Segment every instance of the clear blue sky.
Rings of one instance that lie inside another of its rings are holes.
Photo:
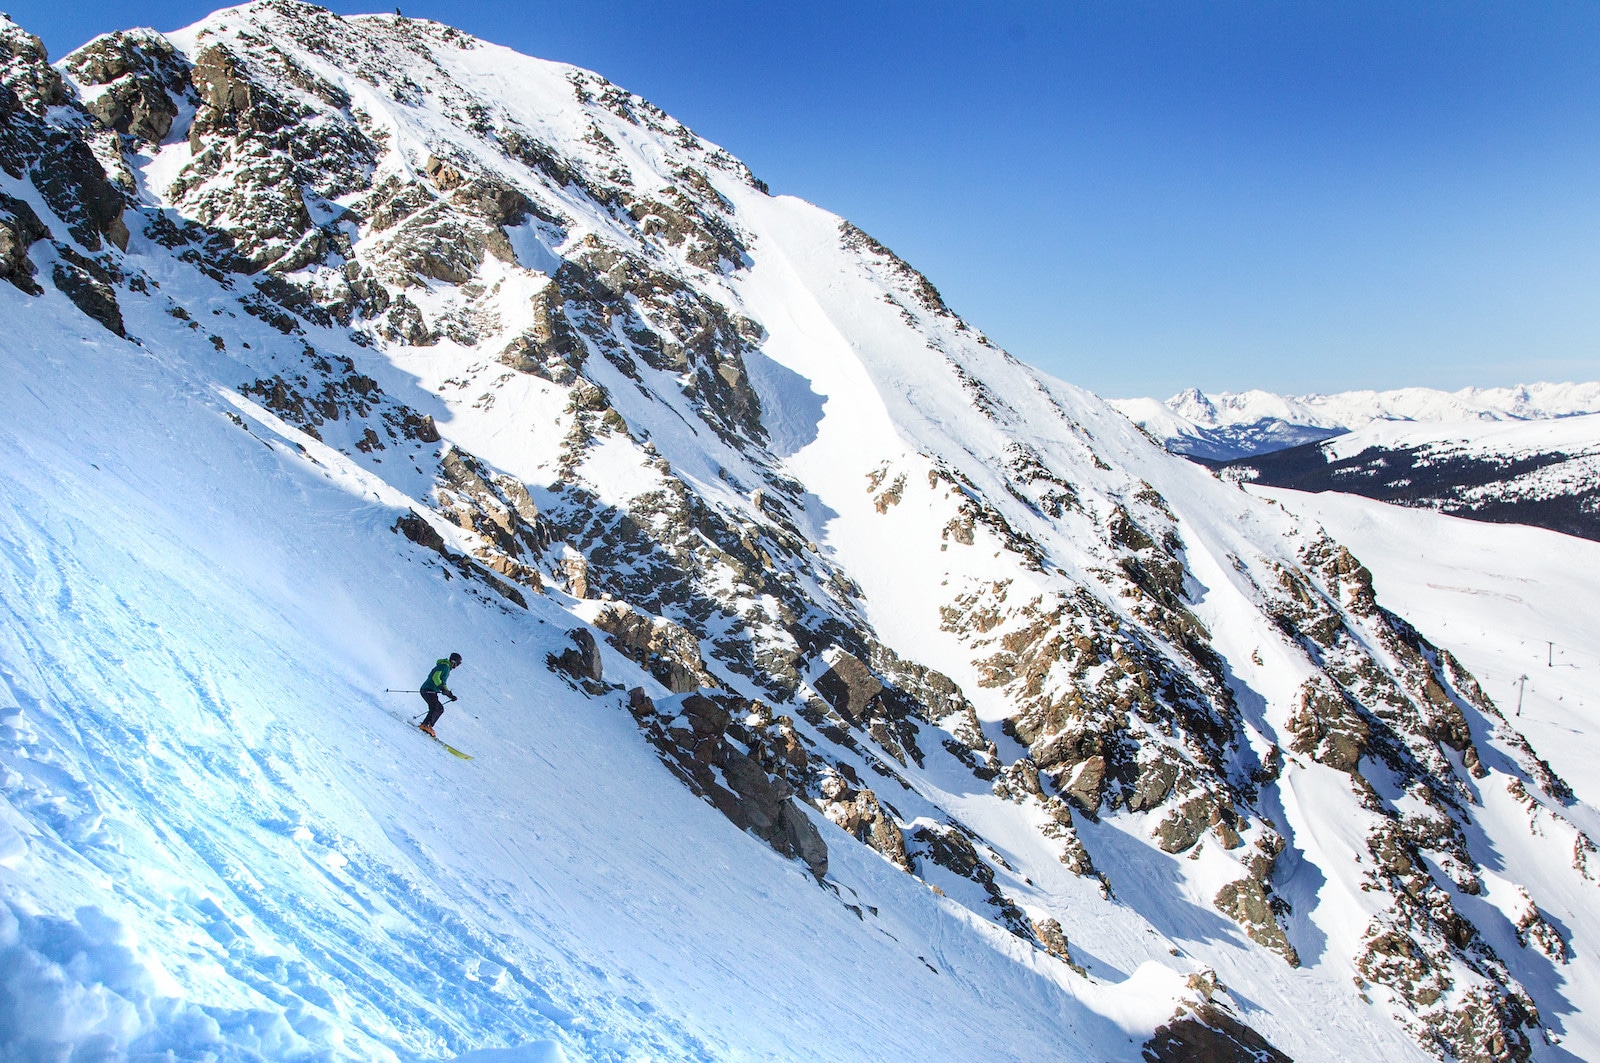
[[[518,50],[591,68],[648,98],[743,159],[778,192],[802,196],[852,219],[928,274],[955,308],[1019,357],[1109,396],[1168,395],[1182,387],[1302,391],[1600,379],[1600,2],[1476,2],[1085,0],[1070,3],[794,2],[595,0],[579,3],[403,0],[405,14],[438,19]],[[102,31],[140,23],[170,30],[205,15],[212,3],[10,0],[10,13],[59,55]],[[333,2],[341,13],[393,6]]]

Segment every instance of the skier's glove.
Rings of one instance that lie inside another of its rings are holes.
[[[457,700],[457,696],[452,693],[448,693],[447,695],[450,701],[453,702]]]

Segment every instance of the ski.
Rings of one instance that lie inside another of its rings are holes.
[[[473,756],[459,750],[440,739],[433,736],[428,736],[434,741],[443,747],[447,751],[455,756],[464,760],[470,761],[474,759]]]
[[[401,713],[385,708],[386,713],[402,723],[408,728],[424,735],[440,745],[451,754],[466,761],[472,761],[474,757],[450,745],[437,737],[421,731],[416,722],[416,717],[408,717]]]

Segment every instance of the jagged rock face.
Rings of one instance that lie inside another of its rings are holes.
[[[728,696],[690,694],[658,706],[639,689],[630,698],[630,709],[662,756],[664,762],[736,824],[762,838],[781,854],[800,858],[820,881],[828,870],[827,846],[808,817],[793,801],[795,790],[788,777],[798,768],[791,752],[792,720],[768,737],[774,723],[755,710],[759,704]],[[804,768],[803,750],[799,767]]]
[[[742,829],[828,883],[830,826],[1014,936],[1006,940],[1069,979],[1218,949],[1300,1001],[1332,992],[1293,967],[1341,963],[1360,974],[1337,1001],[1347,1020],[1389,1030],[1392,1015],[1420,1046],[1461,1059],[1528,1059],[1540,1005],[1521,980],[1532,959],[1496,953],[1490,939],[1547,964],[1571,955],[1548,897],[1526,889],[1493,926],[1478,808],[1503,794],[1590,889],[1596,848],[1562,813],[1574,794],[1509,726],[1464,668],[1378,604],[1369,573],[1333,541],[1161,455],[1100,402],[1021,367],[952,313],[928,280],[856,227],[803,205],[772,199],[743,166],[639,98],[585,72],[525,60],[505,79],[482,42],[433,23],[388,16],[342,17],[290,0],[232,9],[170,38],[140,30],[98,39],[52,69],[36,41],[12,27],[0,35],[0,165],[34,191],[0,199],[0,276],[45,299],[39,274],[107,331],[204,349],[242,407],[283,422],[317,463],[347,462],[390,504],[420,572],[467,583],[492,608],[568,610],[547,664],[603,708],[628,711],[667,769]],[[1218,1005],[1196,1003],[1146,1047],[1147,1058],[1285,1058]],[[161,270],[183,271],[210,302],[183,306],[160,290]],[[1318,848],[1327,821],[1356,839],[1353,853]],[[1164,946],[1124,956],[1110,951],[1147,938]],[[1263,1020],[1293,1028],[1292,1007]],[[1305,888],[1315,864],[1326,892]]]
[[[49,63],[39,39],[8,23],[0,27],[0,151],[0,165],[13,179],[28,179],[51,211],[82,250],[91,253],[101,250],[103,236],[120,248],[126,246],[129,234],[122,220],[124,199],[111,182],[82,129],[53,122],[50,109],[67,102],[61,76]],[[49,233],[48,223],[35,219],[46,231],[32,239],[40,239]],[[39,231],[26,225],[17,234]]]
[[[700,654],[698,640],[679,625],[660,618],[651,619],[622,603],[614,603],[602,609],[593,620],[595,626],[608,634],[610,643],[625,655],[643,664],[652,675],[673,693],[687,693],[706,687],[718,687],[718,682],[706,670]]]
[[[166,137],[179,111],[179,101],[188,102],[191,96],[188,64],[172,45],[159,35],[140,31],[131,31],[111,37],[98,38],[72,54],[66,66],[79,84],[100,90],[83,96],[84,109],[106,127],[139,140],[158,144]]]

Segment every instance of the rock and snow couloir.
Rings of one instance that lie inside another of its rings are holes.
[[[432,1058],[512,1045],[527,1059],[1048,1058],[1580,1058],[1600,1051],[1591,1013],[1597,820],[1451,656],[1381,605],[1360,562],[1319,528],[1162,451],[1104,401],[1017,363],[949,310],[929,281],[849,222],[768,189],[728,153],[596,74],[518,55],[433,23],[273,1],[222,11],[183,31],[103,36],[51,67],[35,38],[3,26],[0,341],[9,420],[0,427],[0,573],[11,614],[0,634],[0,952],[14,973],[0,1007],[0,1043],[21,1058],[77,1051],[224,1058]],[[451,647],[468,657],[445,727],[480,758],[458,763],[411,733],[393,687]]]

